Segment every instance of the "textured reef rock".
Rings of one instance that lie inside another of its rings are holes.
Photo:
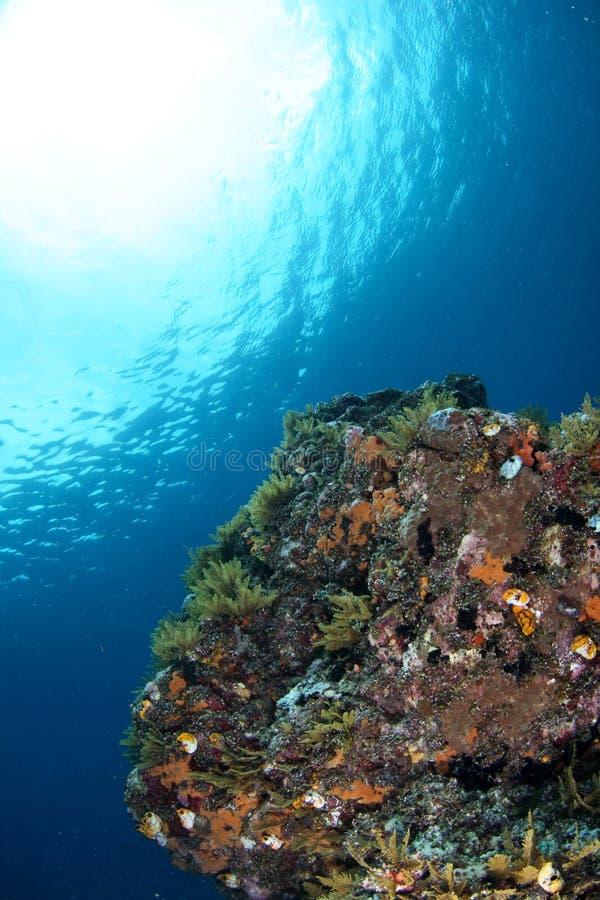
[[[125,799],[139,830],[165,848],[175,865],[194,872],[215,874],[224,892],[254,898],[389,898],[406,893],[418,898],[600,898],[600,606],[600,413],[588,396],[581,411],[550,427],[539,409],[516,415],[488,410],[484,387],[476,377],[451,375],[440,385],[427,385],[410,394],[388,390],[361,398],[350,394],[284,418],[284,440],[273,456],[271,477],[218,535],[214,545],[197,551],[185,576],[189,593],[181,615],[162,620],[152,638],[159,669],[132,705],[132,723],[125,741],[134,764]]]

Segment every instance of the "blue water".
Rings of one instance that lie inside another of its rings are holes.
[[[237,31],[235,50],[210,82],[204,112],[184,91],[180,119],[155,130],[166,147],[151,165],[136,146],[115,174],[116,142],[103,153],[80,137],[75,116],[68,153],[49,129],[48,171],[28,110],[51,71],[37,71],[33,55],[9,84],[0,82],[0,107],[26,78],[38,77],[3,140],[16,142],[22,127],[26,149],[0,160],[0,490],[2,866],[0,900],[107,900],[111,898],[186,900],[217,896],[208,882],[172,869],[162,850],[136,833],[121,801],[127,766],[119,747],[132,690],[143,681],[149,661],[148,636],[158,618],[182,603],[186,547],[202,544],[264,477],[260,464],[280,438],[282,411],[347,391],[362,393],[390,385],[408,389],[452,371],[479,373],[487,385],[490,404],[506,411],[537,402],[555,418],[578,407],[586,391],[599,395],[600,23],[596,2],[444,0],[327,0],[255,3],[258,32]],[[143,29],[127,51],[134,65],[151,38]],[[26,0],[0,4],[0,42],[8,19]],[[84,119],[90,128],[102,97],[102,79]],[[170,8],[192,16],[188,0],[172,0]],[[190,54],[190,73],[207,56]],[[236,2],[229,0],[231,28],[236,24]],[[82,23],[74,12],[72,43]]]

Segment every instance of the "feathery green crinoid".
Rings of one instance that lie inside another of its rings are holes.
[[[159,664],[166,665],[184,659],[192,652],[202,636],[202,629],[198,622],[188,618],[184,619],[171,615],[160,620],[151,637],[151,648],[154,655]]]
[[[193,587],[202,577],[205,569],[211,561],[218,561],[221,557],[219,546],[215,544],[202,546],[192,550],[188,548],[187,552],[191,562],[182,575],[188,593],[192,592]]]
[[[265,750],[253,750],[239,746],[234,748],[227,746],[226,742],[222,741],[217,745],[222,755],[216,768],[200,771],[190,772],[190,778],[211,784],[232,794],[238,793],[242,790],[248,791],[250,786],[262,780],[265,764],[268,758]]]
[[[284,434],[282,445],[284,449],[289,451],[295,447],[312,433],[315,427],[316,420],[312,414],[313,410],[312,406],[308,405],[303,412],[295,410],[287,410],[283,418],[283,428]]]
[[[301,739],[301,743],[308,744],[319,743],[333,735],[343,736],[343,744],[349,742],[356,719],[354,711],[342,711],[340,701],[335,701],[328,706],[321,709],[319,715],[320,720],[304,733]]]
[[[589,392],[585,397],[580,410],[570,415],[561,415],[560,428],[560,443],[564,449],[576,456],[583,456],[591,450],[600,440],[600,406],[594,405],[600,401],[596,398],[593,402]]]
[[[292,451],[309,438],[316,442],[323,442],[336,443],[340,438],[344,430],[344,426],[333,423],[324,422],[315,417],[313,407],[309,404],[303,412],[288,410],[285,414],[283,420],[284,437],[281,445],[283,450],[288,453]]]
[[[172,749],[171,743],[163,735],[155,724],[147,722],[142,725],[131,724],[126,730],[123,738],[119,743],[125,747],[125,754],[131,763],[139,766],[143,769],[149,768],[163,761]]]
[[[258,585],[250,588],[250,576],[244,574],[241,563],[237,558],[228,562],[210,561],[204,570],[203,577],[191,585],[192,596],[186,604],[186,613],[192,620],[197,621],[219,615],[240,616],[248,616],[260,608],[271,605],[275,597],[273,593],[266,592]]]
[[[330,623],[318,623],[318,627],[323,636],[315,641],[315,645],[324,647],[327,651],[334,651],[352,646],[361,638],[361,631],[355,626],[371,619],[372,614],[368,606],[369,596],[358,596],[346,591],[340,594],[330,596],[329,601],[333,610],[333,615]]]
[[[275,511],[286,502],[294,488],[294,481],[293,476],[289,475],[274,475],[259,486],[249,501],[248,509],[252,525],[260,532],[264,530],[271,520]]]
[[[211,536],[218,544],[223,551],[227,551],[230,546],[250,524],[250,517],[248,507],[244,505],[238,509],[236,514],[226,523],[217,527],[216,534]]]
[[[163,761],[168,754],[174,749],[170,739],[165,737],[153,723],[148,723],[141,732],[141,742],[139,763],[142,768],[149,768]]]
[[[455,395],[450,392],[436,390],[432,384],[424,389],[420,400],[416,406],[412,407],[405,406],[399,415],[389,417],[388,422],[391,427],[390,431],[383,432],[379,435],[389,449],[399,452],[403,451],[415,440],[420,428],[433,412],[453,406],[456,401]]]
[[[210,562],[226,561],[236,554],[236,543],[243,540],[242,533],[250,524],[250,516],[247,506],[242,506],[234,516],[226,523],[217,527],[216,534],[210,537],[216,543],[199,547],[194,550],[187,550],[191,563],[185,570],[182,576],[188,592],[192,591],[194,585],[202,579],[205,570]]]
[[[142,741],[142,737],[138,728],[132,722],[126,729],[123,738],[119,741],[120,746],[125,748],[124,753],[129,762],[133,765],[137,765],[140,760]]]

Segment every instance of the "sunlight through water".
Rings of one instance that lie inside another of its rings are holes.
[[[9,233],[29,244],[48,249],[63,258],[102,252],[113,242],[150,254],[160,249],[162,241],[203,212],[206,221],[217,213],[225,185],[230,189],[266,175],[276,152],[289,150],[292,133],[310,110],[313,95],[328,78],[327,55],[310,25],[287,13],[273,0],[247,4],[228,1],[219,4],[158,0],[56,0],[12,0],[0,17],[0,83],[6,87],[0,97],[3,137],[0,153],[0,218]],[[269,199],[256,196],[259,207]]]
[[[115,429],[113,420],[82,427],[81,408],[101,415],[126,404],[130,415],[150,403],[145,377],[124,379],[124,373],[161,339],[183,302],[192,308],[191,321],[197,331],[234,312],[241,299],[231,285],[231,271],[241,273],[267,240],[285,171],[296,155],[317,94],[327,82],[330,67],[321,25],[311,7],[293,10],[271,0],[248,4],[227,0],[220,4],[157,0],[56,0],[13,0],[0,10],[0,116],[4,126],[0,152],[0,274],[11,289],[3,295],[2,380],[6,395],[20,396],[9,417],[16,427],[3,434],[0,451],[9,462],[16,451],[26,454],[31,437],[55,437],[58,428],[101,445]],[[206,375],[243,327],[232,322],[227,332],[213,337],[200,367]],[[187,275],[185,302],[175,286]]]
[[[398,9],[385,5],[374,19],[368,9],[293,0],[198,2],[194,0],[9,0],[0,9],[0,276],[1,280],[0,388],[6,404],[0,424],[0,503],[7,515],[6,552],[18,544],[23,528],[41,506],[52,515],[64,540],[101,539],[120,507],[130,510],[134,521],[144,521],[161,486],[186,483],[186,456],[201,439],[209,448],[242,438],[243,430],[259,441],[266,383],[272,416],[291,404],[310,368],[306,361],[332,308],[342,317],[375,260],[388,261],[409,245],[416,229],[445,222],[462,198],[463,177],[449,169],[447,147],[457,145],[456,124],[442,122],[447,105],[439,91],[441,50],[456,13],[432,0]],[[470,87],[470,61],[458,58],[456,91]],[[86,528],[74,523],[72,513],[82,495],[91,506]]]

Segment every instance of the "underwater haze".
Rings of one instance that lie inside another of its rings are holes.
[[[554,419],[579,407],[586,391],[598,396],[600,328],[600,11],[596,2],[505,0],[152,0],[3,0],[0,4],[0,495],[2,856],[0,900],[193,900],[218,896],[210,881],[172,869],[164,850],[137,833],[121,799],[129,766],[120,746],[134,688],[144,682],[150,658],[149,635],[159,618],[182,607],[187,548],[200,545],[249,498],[281,433],[282,413],[348,391],[362,394],[388,386],[409,389],[457,370],[482,376],[491,406],[506,411],[540,403]]]

